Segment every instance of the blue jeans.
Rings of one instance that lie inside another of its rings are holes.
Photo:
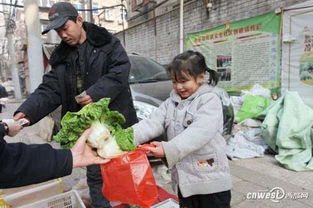
[[[87,167],[87,183],[89,187],[90,194],[91,200],[91,204],[92,208],[111,208],[111,206],[108,200],[103,196],[102,191],[102,186],[103,186],[101,173],[100,166],[98,165],[91,165]]]

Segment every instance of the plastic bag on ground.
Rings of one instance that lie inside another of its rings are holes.
[[[258,84],[256,84],[248,91],[242,91],[242,95],[245,95],[260,96],[268,98],[271,98],[271,91],[269,89],[265,88],[262,86]]]
[[[240,109],[236,114],[235,117],[235,121],[238,122],[244,121],[245,119],[259,117],[257,116],[261,115],[264,110],[270,105],[272,100],[271,99],[260,96],[256,96],[246,95],[244,100],[243,104]]]
[[[227,156],[231,158],[232,159],[239,158],[241,159],[246,158],[263,157],[267,146],[261,134],[261,129],[259,128],[249,128],[249,130],[245,131],[240,131],[238,132],[232,137],[227,141],[226,152]]]

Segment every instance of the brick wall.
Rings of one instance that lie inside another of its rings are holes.
[[[125,34],[121,32],[115,35],[123,42],[125,37],[125,47],[128,53],[134,52],[148,56],[163,64],[167,64],[171,61],[173,57],[179,53],[179,7],[175,6],[172,10],[154,18],[146,20],[146,21],[135,26],[133,26],[125,30]],[[283,8],[298,3],[303,2],[303,0],[212,0],[213,6],[212,10],[208,13],[202,0],[191,0],[184,5],[184,36],[189,33],[212,28],[219,25],[223,24],[227,21],[235,21],[247,18],[266,13],[280,7]]]

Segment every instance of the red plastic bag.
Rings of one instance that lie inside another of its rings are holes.
[[[125,154],[117,158],[111,159],[109,163],[103,164],[101,166],[101,170],[103,181],[103,185],[102,192],[105,197],[110,201],[119,202],[127,204],[139,205],[145,207],[149,207],[155,203],[157,199],[158,195],[157,187],[155,181],[151,167],[146,155],[146,151],[145,151],[138,148],[133,151]]]

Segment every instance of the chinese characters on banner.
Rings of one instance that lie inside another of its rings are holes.
[[[222,25],[212,29],[188,34],[185,45],[187,49],[191,49],[199,51],[205,55],[209,67],[217,71],[219,75],[219,86],[231,92],[239,92],[244,89],[249,89],[255,84],[260,84],[270,89],[275,93],[280,87],[280,62],[281,58],[280,41],[280,22],[281,16],[271,12],[266,14],[243,20],[235,22],[227,22],[226,26]]]

